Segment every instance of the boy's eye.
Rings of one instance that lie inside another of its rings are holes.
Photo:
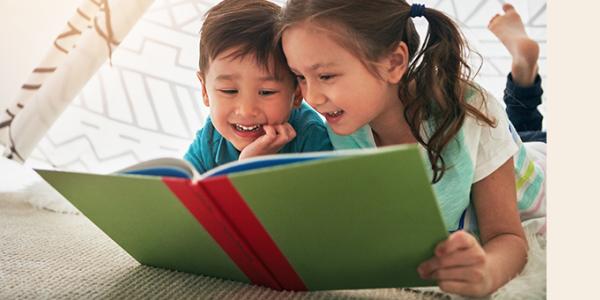
[[[272,95],[277,93],[279,91],[267,90],[261,90],[257,93],[259,93],[259,95],[263,96],[267,96]]]
[[[238,90],[234,89],[220,89],[219,91],[226,94],[237,94],[238,92]]]

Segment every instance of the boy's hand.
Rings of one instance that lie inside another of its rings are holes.
[[[473,297],[480,297],[489,295],[492,291],[493,282],[492,273],[489,266],[488,259],[484,250],[475,237],[464,231],[458,231],[451,234],[446,240],[439,243],[436,248],[434,257],[422,263],[417,269],[422,279],[431,279],[437,281],[438,285],[443,291]]]
[[[263,129],[266,133],[254,141],[243,149],[240,154],[239,160],[255,156],[277,153],[282,147],[296,137],[296,132],[288,122],[277,125],[263,125]]]

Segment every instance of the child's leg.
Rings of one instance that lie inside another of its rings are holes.
[[[507,106],[507,111],[509,118],[524,141],[545,141],[545,132],[540,132],[543,118],[537,108],[541,101],[543,91],[541,87],[541,79],[537,72],[537,62],[539,55],[539,45],[528,37],[521,19],[512,5],[503,4],[504,14],[494,16],[487,27],[502,41],[512,57],[512,65],[511,72],[508,76],[506,88],[504,92],[504,100]]]

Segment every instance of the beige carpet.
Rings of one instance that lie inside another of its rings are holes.
[[[85,217],[78,215],[57,213],[33,208],[30,204],[0,198],[0,299],[205,299],[452,299],[449,295],[429,291],[405,289],[388,289],[299,293],[295,292],[280,292],[260,287],[224,280],[149,267],[140,265]]]

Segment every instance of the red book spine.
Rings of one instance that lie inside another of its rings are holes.
[[[296,272],[285,256],[280,250],[256,216],[226,175],[204,179],[202,184],[217,206],[225,213],[224,216],[228,218],[230,223],[235,227],[240,235],[249,245],[274,277],[285,290],[306,291],[307,288],[300,276]]]
[[[254,284],[261,285],[281,290],[282,287],[257,256],[253,250],[228,219],[220,208],[214,205],[214,201],[206,192],[200,183],[193,183],[189,180],[163,177],[162,180],[179,199],[184,206],[191,212],[196,219],[219,245],[240,269]]]

